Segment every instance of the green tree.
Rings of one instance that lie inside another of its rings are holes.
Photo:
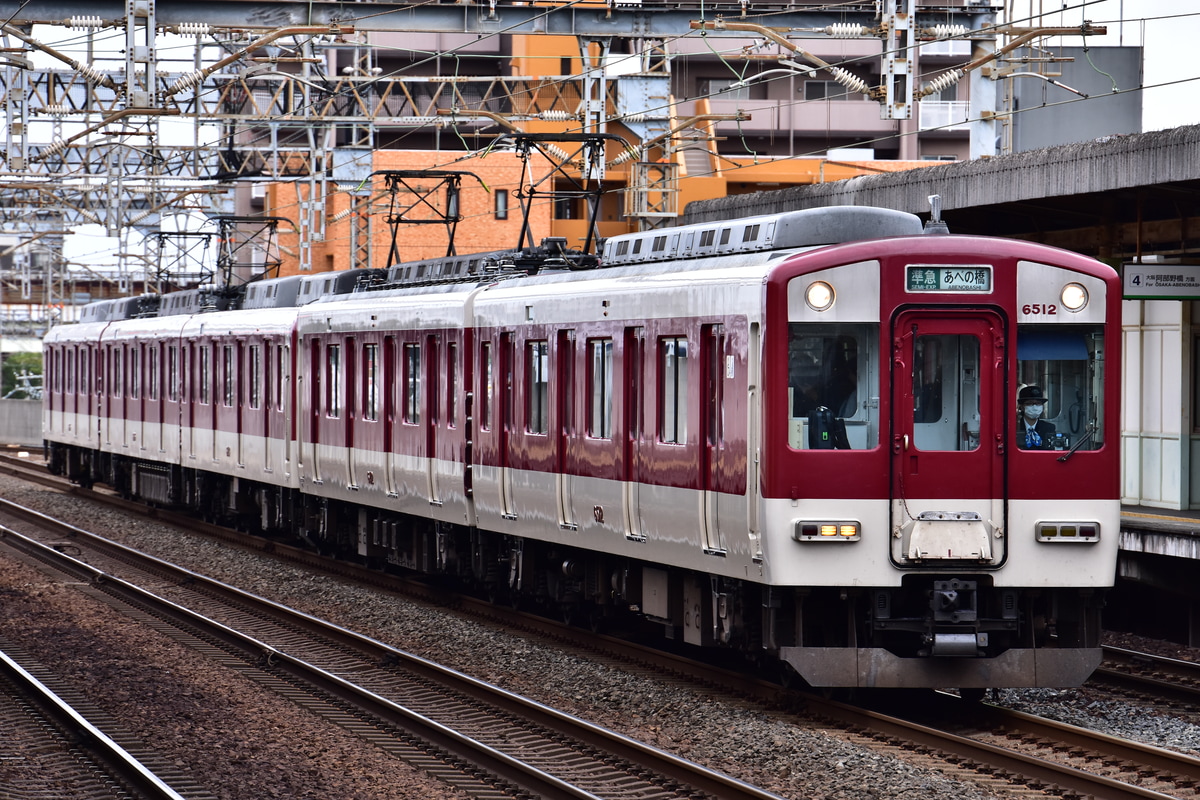
[[[0,397],[8,397],[12,391],[11,399],[30,399],[30,394],[18,388],[22,385],[18,377],[24,374],[39,376],[38,380],[32,381],[33,386],[40,386],[43,366],[41,353],[20,352],[4,355],[0,375]]]

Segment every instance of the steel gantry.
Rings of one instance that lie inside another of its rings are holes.
[[[371,155],[383,130],[503,124],[502,131],[520,134],[521,120],[563,122],[563,132],[608,143],[607,158],[588,159],[593,185],[613,158],[637,162],[625,213],[644,227],[657,227],[673,218],[673,170],[666,166],[680,129],[671,112],[669,41],[684,36],[755,37],[784,46],[780,69],[819,70],[878,101],[886,118],[903,118],[927,86],[916,85],[908,55],[916,42],[949,37],[970,38],[979,52],[959,75],[934,79],[935,89],[988,62],[999,34],[994,4],[971,0],[958,7],[904,0],[827,5],[742,0],[661,4],[648,0],[578,0],[533,4],[489,0],[427,4],[212,0],[203,4],[188,0],[0,0],[0,89],[7,121],[0,171],[0,232],[27,239],[92,223],[136,249],[137,240],[154,240],[159,255],[163,219],[180,214],[241,220],[234,188],[256,183],[288,181],[296,185],[300,267],[312,269],[311,244],[325,236],[324,200],[333,189],[350,193],[355,266],[370,265]],[[579,75],[437,77],[381,73],[371,37],[377,32],[458,33],[480,39],[521,34],[556,34],[577,37],[585,67]],[[806,55],[805,38],[869,37],[884,41],[883,86],[870,87],[847,78],[844,69]],[[614,40],[639,63],[614,75],[605,74]],[[174,284],[158,265],[121,265],[122,275],[142,271],[148,283]],[[618,143],[608,129],[616,122],[633,139]],[[121,255],[147,264],[144,253]],[[996,138],[984,127],[980,142]]]

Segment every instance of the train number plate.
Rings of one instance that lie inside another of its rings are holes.
[[[992,288],[992,274],[990,265],[908,265],[906,269],[906,288],[908,292],[990,292]]]

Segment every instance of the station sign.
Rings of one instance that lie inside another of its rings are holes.
[[[1123,279],[1123,298],[1128,299],[1161,299],[1200,300],[1200,264],[1125,264],[1122,269]]]

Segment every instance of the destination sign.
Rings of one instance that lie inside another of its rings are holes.
[[[990,265],[907,265],[906,270],[906,288],[908,292],[956,292],[971,293],[990,292],[992,288],[992,273]]]
[[[1200,264],[1124,264],[1123,269],[1123,296],[1127,299],[1200,299]]]

